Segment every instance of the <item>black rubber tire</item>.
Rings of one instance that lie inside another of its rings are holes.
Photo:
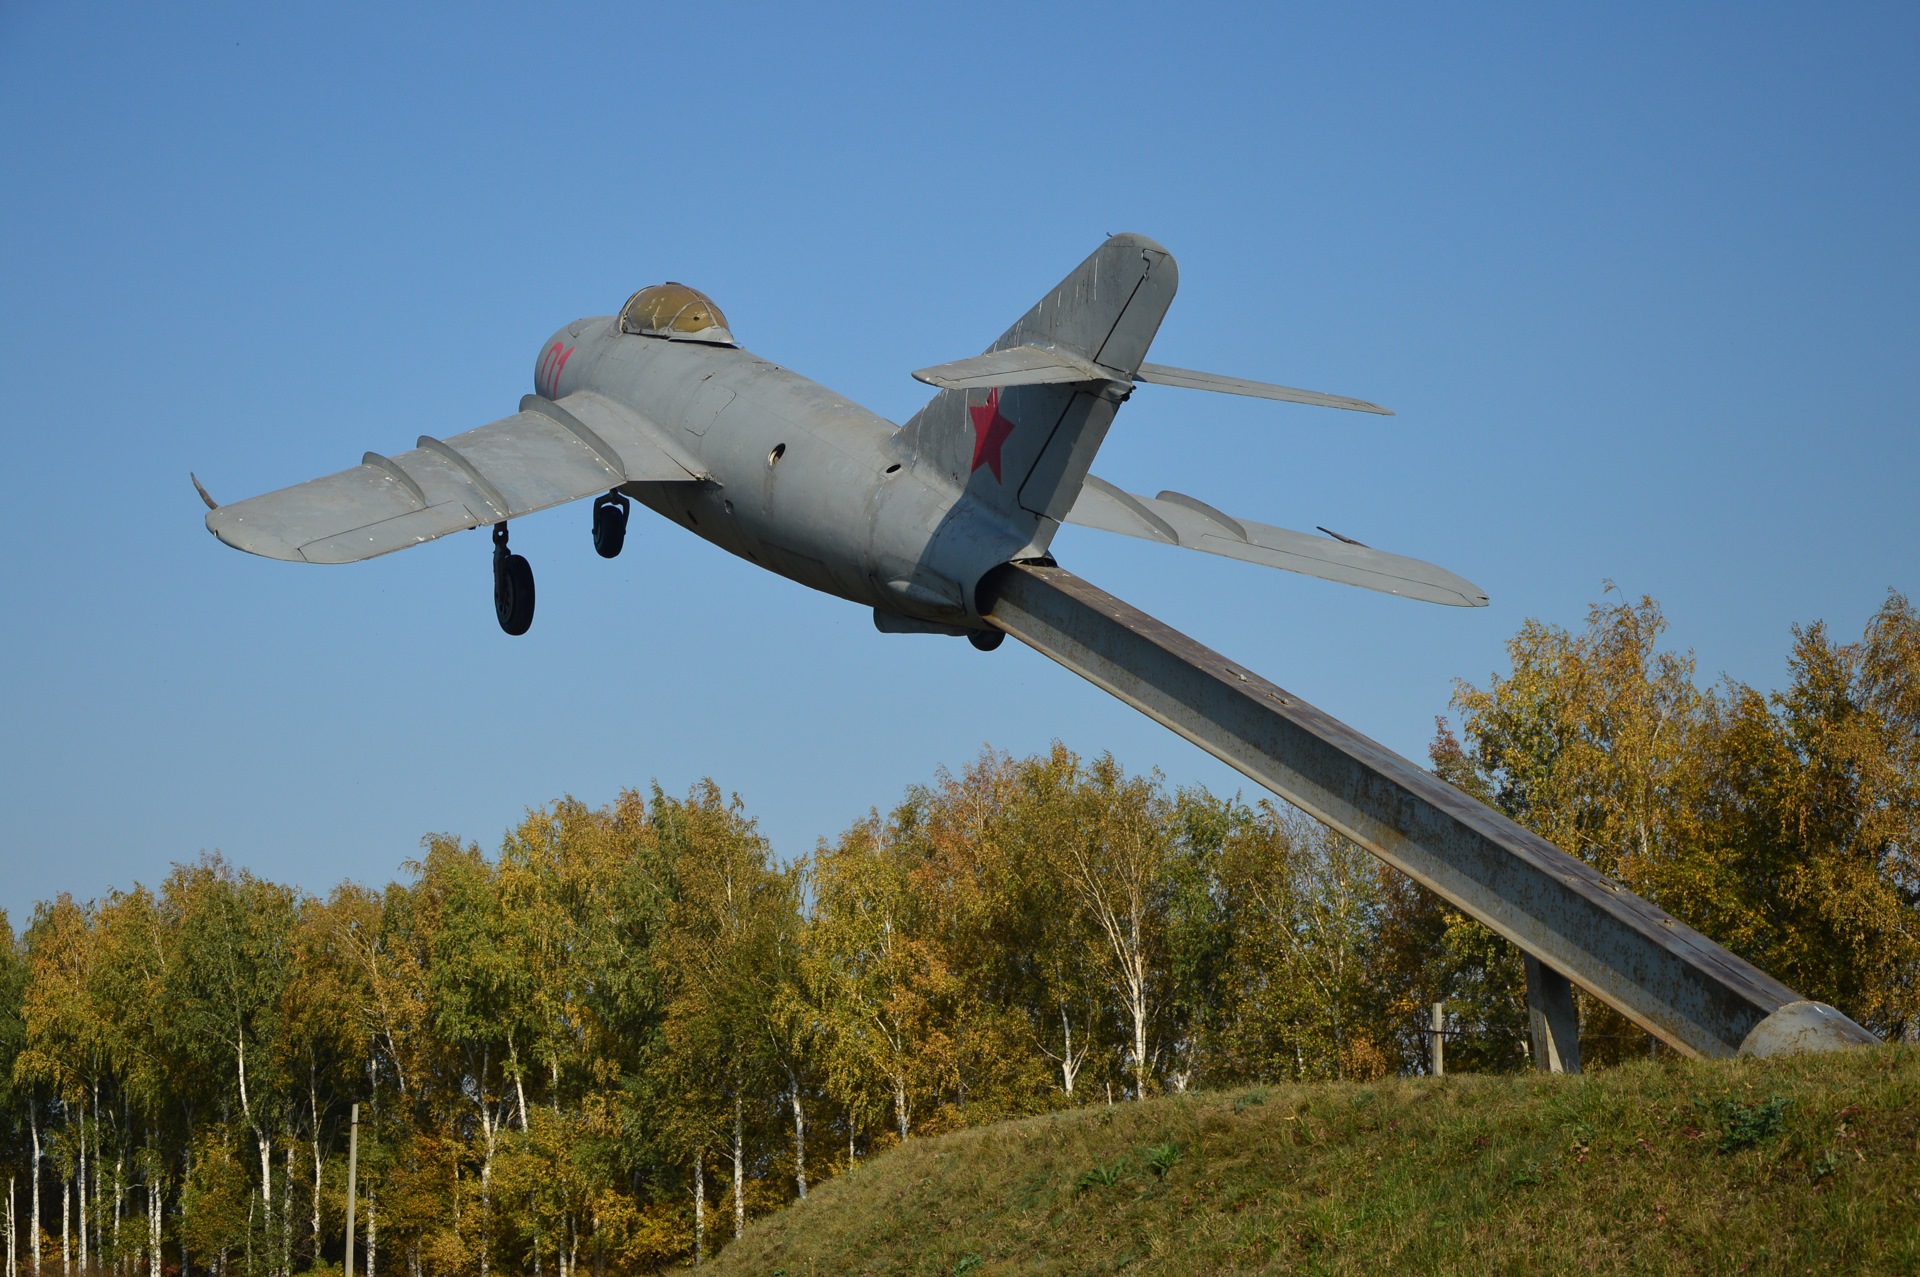
[[[530,629],[535,609],[535,589],[533,575],[528,561],[521,555],[509,554],[496,559],[495,566],[494,597],[497,619],[503,631],[512,636],[524,635]]]
[[[997,630],[975,630],[969,632],[967,636],[971,645],[978,650],[985,652],[993,651],[1001,645],[1006,636],[1004,632]]]
[[[608,559],[616,558],[623,548],[628,519],[628,511],[620,506],[607,501],[600,501],[593,508],[592,533],[594,547],[599,556]]]

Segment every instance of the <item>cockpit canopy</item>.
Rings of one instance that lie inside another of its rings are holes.
[[[619,332],[684,341],[733,346],[737,344],[720,309],[704,294],[686,285],[671,281],[641,289],[629,298],[619,316]]]

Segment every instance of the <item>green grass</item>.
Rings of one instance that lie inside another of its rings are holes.
[[[910,1142],[754,1225],[712,1265],[715,1274],[814,1274],[1350,1273],[1920,1273],[1920,1050],[1887,1049],[1769,1061],[1647,1062],[1578,1078],[1458,1077],[1355,1084],[1279,1085],[1083,1109]]]

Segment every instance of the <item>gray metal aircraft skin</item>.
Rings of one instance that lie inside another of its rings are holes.
[[[290,561],[341,563],[372,557],[466,528],[495,526],[496,600],[503,626],[517,634],[531,621],[531,577],[522,560],[524,611],[516,629],[501,582],[508,520],[595,494],[595,545],[610,556],[625,539],[625,495],[726,550],[803,584],[874,608],[875,625],[885,631],[966,634],[986,648],[1001,636],[982,621],[975,588],[987,572],[1008,561],[1044,560],[1060,523],[1072,522],[1443,604],[1483,606],[1485,592],[1446,570],[1338,537],[1302,534],[1232,517],[1182,493],[1128,494],[1088,473],[1117,410],[1141,381],[1384,413],[1365,402],[1146,363],[1144,359],[1178,286],[1175,259],[1150,238],[1111,237],[981,355],[915,373],[940,391],[903,427],[735,344],[722,314],[701,294],[677,284],[637,292],[620,315],[576,320],[541,345],[534,388],[515,415],[443,441],[422,436],[416,449],[390,456],[371,453],[354,469],[209,511],[207,527],[231,547]]]

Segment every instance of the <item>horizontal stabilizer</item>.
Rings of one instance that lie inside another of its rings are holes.
[[[1127,381],[1119,371],[1103,369],[1081,356],[1056,349],[1030,345],[1018,345],[969,358],[914,371],[913,378],[940,388],[957,390],[1104,381]]]
[[[1163,490],[1156,499],[1129,493],[1090,474],[1065,522],[1220,555],[1419,600],[1454,606],[1485,606],[1487,594],[1467,580],[1433,564],[1368,548],[1355,542],[1311,535],[1235,518],[1187,495]]]
[[[556,402],[528,395],[517,414],[442,441],[422,435],[416,448],[390,457],[368,452],[358,467],[209,511],[206,526],[226,544],[258,555],[292,561],[342,563],[363,560],[462,530],[503,521],[632,482],[691,482],[696,468],[669,435],[647,419],[598,396],[582,392]]]
[[[1387,415],[1394,415],[1390,410],[1368,401],[1151,363],[1141,363],[1136,376],[1136,380],[1157,384]]]

